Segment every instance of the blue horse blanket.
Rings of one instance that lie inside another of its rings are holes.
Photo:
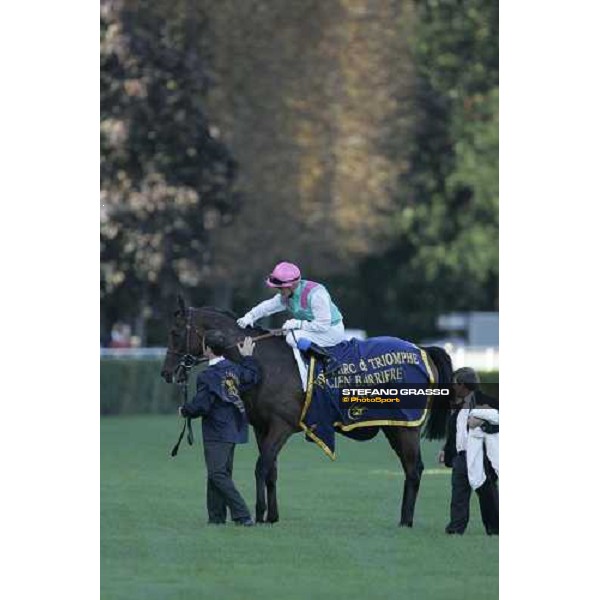
[[[414,384],[427,388],[434,380],[428,357],[424,351],[408,341],[392,337],[376,337],[363,341],[353,339],[326,349],[331,359],[325,365],[311,357],[306,396],[300,420],[300,425],[309,439],[317,443],[331,459],[335,461],[335,431],[352,436],[351,432],[356,432],[358,439],[369,439],[367,431],[357,432],[361,428],[388,426],[418,427],[425,420],[429,397],[422,395],[390,404],[378,403],[357,405],[344,395],[350,389],[367,389],[372,391],[396,388]]]

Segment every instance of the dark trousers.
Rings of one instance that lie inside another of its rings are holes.
[[[446,528],[446,532],[460,534],[464,533],[469,521],[469,515],[470,501],[472,489],[469,483],[466,460],[466,455],[463,451],[454,458],[452,469],[452,491],[450,515],[450,522]],[[499,533],[499,497],[495,474],[486,458],[485,464],[486,480],[482,486],[476,490],[478,497],[482,520],[487,533],[491,535]]]
[[[210,523],[225,523],[228,506],[232,520],[237,521],[245,520],[250,518],[250,512],[245,502],[233,482],[232,477],[235,443],[204,441],[204,453],[207,471],[207,508]]]

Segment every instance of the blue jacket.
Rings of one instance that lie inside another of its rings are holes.
[[[260,368],[258,363],[253,357],[243,357],[240,363],[235,363],[229,360],[225,359],[209,367],[198,375],[196,393],[193,399],[182,407],[183,416],[194,418],[203,416],[202,429],[204,441],[212,441],[236,443],[246,443],[248,439],[248,422],[244,406],[239,395],[260,382]]]

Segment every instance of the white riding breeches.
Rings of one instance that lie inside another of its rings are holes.
[[[307,339],[324,348],[336,345],[345,339],[344,333],[345,329],[342,321],[339,324],[331,326],[328,330],[321,332],[297,330],[290,331],[285,338],[288,345],[292,347],[299,370],[304,392],[306,391],[308,374],[306,365],[297,347],[297,341],[303,338]]]
[[[466,456],[468,474],[468,478],[472,489],[477,490],[485,481],[486,477],[484,467],[484,451],[499,478],[499,433],[492,434],[483,432],[480,427],[469,430],[467,445]]]
[[[345,330],[343,322],[337,324],[322,332],[308,331],[300,329],[291,331],[286,335],[286,342],[292,347],[296,347],[296,341],[302,338],[307,339],[322,347],[328,347],[333,346],[345,340],[344,334]]]

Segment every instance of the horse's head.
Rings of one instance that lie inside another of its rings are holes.
[[[185,368],[190,366],[190,361],[202,357],[204,350],[204,335],[208,330],[218,329],[223,333],[232,347],[231,353],[235,353],[235,343],[240,340],[241,329],[237,326],[235,314],[226,311],[211,307],[196,308],[186,307],[182,298],[178,296],[178,303],[169,332],[167,350],[160,374],[167,383],[172,383],[175,375],[179,382],[184,380],[186,375]]]
[[[178,382],[185,379],[185,372],[184,365],[193,357],[199,357],[203,354],[202,335],[193,321],[193,314],[191,309],[187,309],[182,298],[178,296],[178,304],[173,316],[173,320],[169,329],[167,351],[161,370],[161,375],[167,383],[172,383],[176,374]]]

